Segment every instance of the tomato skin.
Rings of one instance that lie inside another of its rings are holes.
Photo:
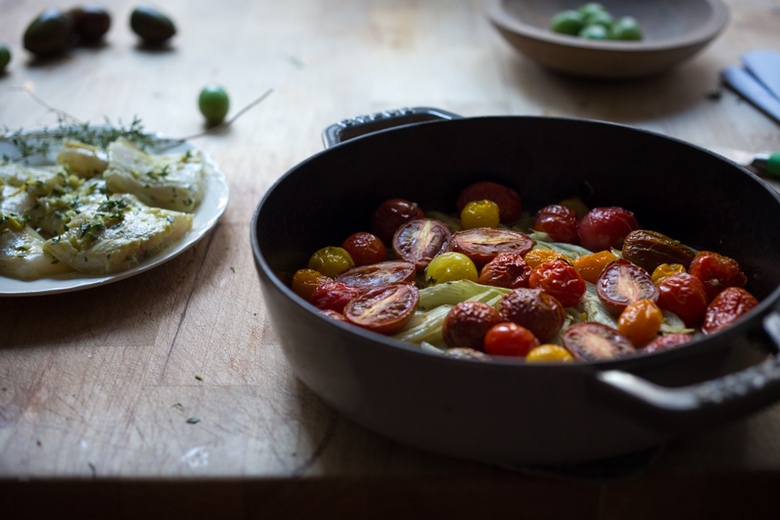
[[[387,260],[387,253],[386,246],[378,236],[364,231],[351,234],[340,246],[347,251],[353,259],[355,266],[360,266],[372,264]]]
[[[484,339],[484,349],[487,354],[501,356],[526,357],[530,351],[539,346],[540,342],[530,330],[522,326],[512,322],[503,322],[495,325],[488,330]]]
[[[659,307],[675,314],[684,322],[687,327],[697,327],[702,324],[709,300],[705,285],[700,279],[688,273],[678,273],[663,278],[657,285],[659,290],[658,303]]]
[[[565,310],[562,304],[555,298],[539,289],[525,288],[517,288],[505,295],[498,303],[496,308],[502,320],[514,322],[531,330],[540,341],[548,341],[556,335],[565,322]]]
[[[595,252],[612,249],[622,249],[623,241],[628,234],[639,227],[633,212],[621,207],[612,206],[610,207],[599,207],[591,209],[580,222],[578,232],[580,244],[591,251]]]
[[[634,353],[636,350],[630,341],[616,330],[604,324],[593,322],[580,322],[572,325],[564,331],[562,338],[563,346],[577,359],[585,361],[595,361],[611,359]]]
[[[311,295],[310,302],[320,310],[328,309],[343,313],[346,305],[360,294],[360,291],[341,282],[333,281],[328,281],[316,287]]]
[[[734,321],[758,305],[759,301],[746,290],[740,287],[727,287],[720,292],[712,301],[707,308],[702,326],[702,331],[707,335],[712,334],[721,330],[729,325]]]
[[[561,260],[552,260],[542,263],[533,269],[529,277],[529,287],[539,289],[555,297],[565,308],[574,306],[580,301],[586,290],[586,285],[584,280],[577,270],[568,262]]]
[[[661,310],[656,303],[650,300],[639,300],[628,305],[619,316],[617,329],[619,333],[628,338],[635,347],[640,347],[644,346],[656,338],[661,325],[663,321],[663,315]]]
[[[695,338],[691,335],[686,333],[670,333],[658,337],[645,346],[641,351],[645,353],[652,353],[671,349],[693,340]]]
[[[338,321],[346,323],[350,323],[348,319],[340,312],[330,309],[323,309],[319,312],[325,316],[336,321]]]
[[[499,207],[500,222],[507,224],[515,222],[522,217],[522,204],[520,196],[514,189],[504,185],[490,181],[479,181],[468,186],[461,191],[457,201],[457,205],[458,213],[461,213],[465,207],[469,202],[483,200],[489,200],[495,202]]]
[[[392,283],[411,283],[414,279],[416,275],[416,266],[410,262],[390,260],[369,265],[355,267],[344,272],[336,276],[335,280],[357,289],[363,292],[372,288]]]
[[[648,299],[655,302],[658,298],[659,291],[648,273],[641,268],[623,259],[618,259],[607,266],[603,271],[596,284],[598,297],[607,308],[616,315],[620,314],[626,306],[633,302],[643,299]]]
[[[298,295],[309,302],[315,289],[323,283],[334,280],[331,278],[324,275],[315,269],[303,268],[298,270],[294,273],[291,285],[292,290]]]
[[[450,348],[458,348],[465,347],[484,352],[484,343],[485,334],[496,324],[500,321],[499,315],[495,309],[486,303],[475,301],[464,301],[458,303],[448,312],[443,324],[443,339]]]
[[[501,228],[476,228],[456,232],[452,236],[451,246],[452,250],[467,255],[479,269],[502,252],[525,254],[532,249],[535,243],[530,237],[520,232]]]
[[[528,287],[528,280],[531,272],[531,268],[520,253],[499,253],[495,258],[483,266],[478,279],[478,283],[497,287],[511,288]]]
[[[351,300],[344,309],[344,315],[351,323],[381,334],[393,334],[402,328],[412,317],[419,301],[419,291],[413,284],[389,284],[384,286],[377,287],[359,295]]]
[[[393,250],[398,258],[415,264],[418,270],[424,270],[435,256],[450,250],[452,235],[448,227],[441,221],[434,219],[416,219],[408,222],[399,227],[392,240]]]
[[[388,244],[392,242],[394,234],[400,226],[412,220],[421,219],[425,217],[423,210],[415,203],[406,199],[400,198],[393,198],[385,201],[376,209],[372,217],[371,226],[372,231],[383,243]]]
[[[534,219],[533,229],[542,232],[547,233],[555,242],[573,243],[577,243],[579,240],[578,232],[579,222],[576,212],[572,209],[566,206],[558,204],[553,204],[544,207],[537,212]]]
[[[690,274],[698,278],[705,284],[710,301],[724,289],[730,287],[745,287],[748,278],[743,274],[737,261],[729,257],[710,251],[699,251],[690,264],[688,270]]]

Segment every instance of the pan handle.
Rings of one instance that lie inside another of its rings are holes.
[[[369,115],[365,115],[343,120],[329,126],[322,132],[323,142],[326,149],[352,138],[382,130],[410,124],[434,121],[459,119],[461,116],[447,111],[429,107],[414,107],[380,112]]]
[[[624,413],[656,429],[677,434],[688,433],[724,423],[760,409],[776,401],[780,395],[780,314],[775,310],[763,318],[763,330],[774,345],[774,353],[769,359],[738,372],[690,386],[671,388],[658,385],[633,374],[617,370],[609,370],[598,373],[594,389],[598,394],[596,398],[617,408]]]

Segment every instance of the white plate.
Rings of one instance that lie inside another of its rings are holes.
[[[205,197],[194,213],[192,229],[180,241],[164,251],[131,269],[110,275],[88,275],[76,272],[28,281],[0,276],[0,296],[32,296],[56,294],[86,289],[107,284],[128,278],[149,270],[175,257],[193,246],[213,228],[227,207],[229,196],[229,189],[225,175],[208,155],[201,150],[204,158],[206,174],[206,188]],[[165,153],[180,153],[197,148],[192,145],[184,142],[165,150]],[[4,153],[10,154],[14,148],[8,142],[0,142],[0,156]],[[160,140],[164,140],[162,136],[157,136]]]

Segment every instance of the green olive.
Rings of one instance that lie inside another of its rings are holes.
[[[73,23],[69,16],[62,10],[55,8],[50,8],[45,10],[35,18],[27,28],[23,36],[23,47],[37,56],[49,56],[64,52],[72,46],[74,39]]]
[[[229,109],[229,98],[224,88],[218,85],[208,85],[201,90],[198,100],[198,104],[200,111],[206,119],[209,125],[213,125],[221,123],[227,114]]]
[[[605,40],[609,39],[609,33],[606,27],[596,24],[598,25],[589,25],[583,28],[578,36],[584,39],[595,40]]]
[[[0,44],[0,74],[2,74],[7,66],[10,62],[11,58],[11,54],[9,49],[5,44]]]
[[[109,13],[103,8],[97,5],[91,4],[86,4],[72,8],[67,12],[72,21],[74,30],[78,37],[85,42],[90,43],[99,41],[109,30],[111,23],[111,18]]]
[[[618,40],[632,40],[637,41],[643,39],[643,33],[641,28],[637,21],[632,17],[624,17],[615,22],[611,28],[611,38]]]
[[[141,6],[134,9],[131,14],[130,22],[131,29],[148,44],[153,45],[158,45],[163,43],[168,40],[176,34],[176,29],[174,24],[168,16],[155,8],[146,6]]]
[[[551,18],[550,27],[556,33],[572,35],[578,35],[583,27],[583,19],[581,14],[575,10],[566,10],[558,13]]]

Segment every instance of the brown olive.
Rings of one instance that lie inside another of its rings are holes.
[[[73,44],[75,35],[72,21],[65,11],[55,8],[50,8],[45,10],[34,19],[27,28],[23,36],[23,47],[37,56],[50,56],[67,51]]]
[[[132,11],[130,19],[130,25],[132,30],[143,39],[145,43],[152,45],[158,45],[163,43],[172,37],[176,34],[176,29],[174,24],[168,16],[157,9],[147,6],[139,6]]]
[[[73,8],[67,12],[72,21],[74,32],[83,42],[90,43],[99,41],[109,30],[111,23],[111,18],[109,13],[102,7],[94,4],[85,4]]]

